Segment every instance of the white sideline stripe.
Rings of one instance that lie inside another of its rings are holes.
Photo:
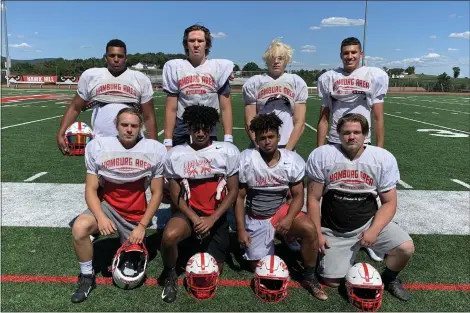
[[[401,180],[399,180],[399,184],[405,188],[408,189],[412,189],[413,187],[405,182]]]
[[[466,112],[459,111],[453,110],[445,109],[434,107],[429,107],[420,105],[410,104],[403,104],[406,105],[419,107],[432,109],[446,111],[450,112],[454,112],[464,114],[470,115],[470,113]]]
[[[317,132],[317,129],[310,125],[311,124],[305,123],[305,127],[306,126],[312,130],[316,132]]]
[[[245,130],[245,128],[237,127],[233,127],[233,130]]]
[[[39,173],[34,175],[24,180],[24,182],[28,182],[33,181],[38,178],[48,173],[46,172],[41,172]]]
[[[470,132],[468,132],[451,128],[438,125],[430,123],[417,120],[400,116],[395,115],[387,113],[384,113],[384,115],[386,115],[394,117],[399,118],[416,122],[428,125],[439,127],[441,128],[450,130],[467,134],[470,134]]]
[[[12,125],[6,126],[1,128],[1,130],[7,129],[10,128],[24,125],[33,123],[42,121],[56,118],[64,116],[62,115],[58,115],[60,116],[55,116],[47,118],[36,120],[28,122]]]
[[[158,132],[157,136],[159,136],[164,133],[164,130],[160,130],[162,131]]]
[[[457,179],[452,179],[450,180],[465,187],[469,189],[470,189],[470,185]]]
[[[1,105],[1,108],[14,107],[25,105],[41,103],[46,103],[52,100],[51,98],[50,100],[46,100],[31,102],[26,101],[28,100],[18,100],[14,102],[12,101],[6,103],[8,104]],[[32,100],[34,100],[33,98]],[[13,104],[10,104],[11,103]]]

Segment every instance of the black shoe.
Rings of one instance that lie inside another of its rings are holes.
[[[71,300],[74,303],[79,303],[87,299],[87,298],[90,293],[96,286],[96,278],[94,274],[86,275],[80,273],[78,277],[78,287],[72,295]]]
[[[385,289],[389,291],[392,295],[399,299],[403,301],[408,301],[410,297],[410,295],[409,291],[404,288],[402,283],[400,279],[396,278],[394,280],[385,285]]]
[[[177,292],[177,286],[176,281],[177,283],[177,278],[175,277],[168,277],[165,279],[163,291],[161,296],[162,300],[168,303],[172,303],[176,300]]]
[[[304,276],[301,283],[303,287],[307,289],[316,299],[324,301],[328,299],[328,296],[322,288],[316,277],[313,275],[309,275],[311,276]]]

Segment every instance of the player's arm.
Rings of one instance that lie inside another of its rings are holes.
[[[178,99],[176,95],[172,95],[168,94],[166,98],[165,116],[164,125],[164,143],[168,150],[172,145],[172,141],[174,129],[176,124],[177,104]],[[174,202],[177,203],[179,202]]]
[[[67,147],[65,143],[65,132],[67,128],[75,122],[81,111],[86,106],[87,102],[83,99],[77,94],[76,94],[67,108],[61,120],[61,124],[57,133],[57,144],[59,148],[64,155],[67,151],[66,150]]]
[[[98,196],[99,181],[98,177],[94,174],[87,173],[86,177],[85,190],[85,197],[86,203],[88,207],[95,217],[97,221],[99,230],[102,235],[108,235],[112,233],[117,230],[116,226],[112,222],[104,213],[101,207],[101,202]]]
[[[379,148],[384,146],[384,113],[383,108],[384,102],[379,102],[381,103],[377,103],[373,104],[372,109],[372,113],[374,121],[374,127],[376,139],[376,144]]]
[[[250,126],[251,122],[256,115],[256,104],[254,103],[252,104],[246,104],[245,107],[245,129],[250,139],[256,147],[255,137],[255,134],[251,131],[250,130]]]
[[[292,151],[295,147],[297,145],[298,141],[303,133],[305,128],[306,105],[306,103],[296,103],[294,106],[293,125],[293,129],[289,138],[288,142],[286,146],[286,149]]]
[[[151,139],[157,140],[158,138],[158,133],[157,124],[155,116],[155,112],[154,108],[153,97],[151,100],[145,103],[141,104],[142,111],[144,122],[144,123],[148,138]]]
[[[238,231],[245,230],[245,200],[247,192],[247,185],[242,183],[239,183],[239,190],[237,198],[235,205],[234,212],[235,217]]]
[[[227,212],[230,207],[234,204],[237,198],[239,190],[239,180],[238,173],[227,178],[227,194],[222,201],[219,206],[211,216],[216,221]]]
[[[224,130],[224,141],[234,142],[233,141],[232,133],[233,131],[233,124],[232,105],[230,95],[230,93],[226,93],[224,94],[220,94],[219,96],[219,100],[222,122]]]
[[[378,236],[381,231],[391,222],[396,212],[397,204],[397,195],[396,188],[393,188],[385,192],[379,193],[379,195],[382,205],[377,212],[370,227],[369,226],[369,231],[371,231]]]
[[[172,200],[173,203],[176,204],[177,208],[190,219],[195,225],[199,218],[199,217],[187,204],[185,199],[181,196],[181,180],[171,179],[169,180],[170,186],[170,196]]]
[[[153,178],[151,182],[150,188],[151,192],[151,197],[147,206],[147,208],[139,224],[142,224],[142,226],[147,227],[151,221],[152,218],[156,213],[161,203],[163,195],[163,176],[158,178]]]
[[[314,223],[316,227],[318,235],[321,235],[321,214],[320,201],[322,197],[324,189],[324,184],[309,179],[307,189],[307,214]]]
[[[317,126],[317,147],[324,145],[326,141],[326,137],[328,132],[328,128],[329,118],[330,111],[328,107],[321,106],[320,111],[320,115]]]

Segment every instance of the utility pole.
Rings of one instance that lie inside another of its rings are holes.
[[[367,19],[367,15],[368,1],[366,0],[365,3],[365,19],[363,34],[363,45],[362,49],[363,51],[362,66],[366,65],[365,64],[365,57],[366,37]]]
[[[4,27],[5,48],[6,56],[6,65],[5,63],[6,71],[7,87],[10,87],[10,83],[9,79],[10,73],[11,62],[9,54],[8,38],[7,25],[6,13],[7,9],[6,5],[6,1],[2,1],[1,6],[2,14],[3,14],[2,18],[4,23],[3,27]]]

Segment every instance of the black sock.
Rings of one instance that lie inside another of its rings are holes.
[[[387,266],[381,276],[384,283],[385,284],[387,284],[396,279],[396,278],[400,271],[392,271]]]
[[[314,267],[306,267],[304,268],[304,272],[303,274],[304,278],[312,279],[317,280],[316,273],[316,268]]]
[[[176,274],[175,267],[170,267],[164,266],[163,272],[163,276],[166,277],[174,277],[178,276]]]

